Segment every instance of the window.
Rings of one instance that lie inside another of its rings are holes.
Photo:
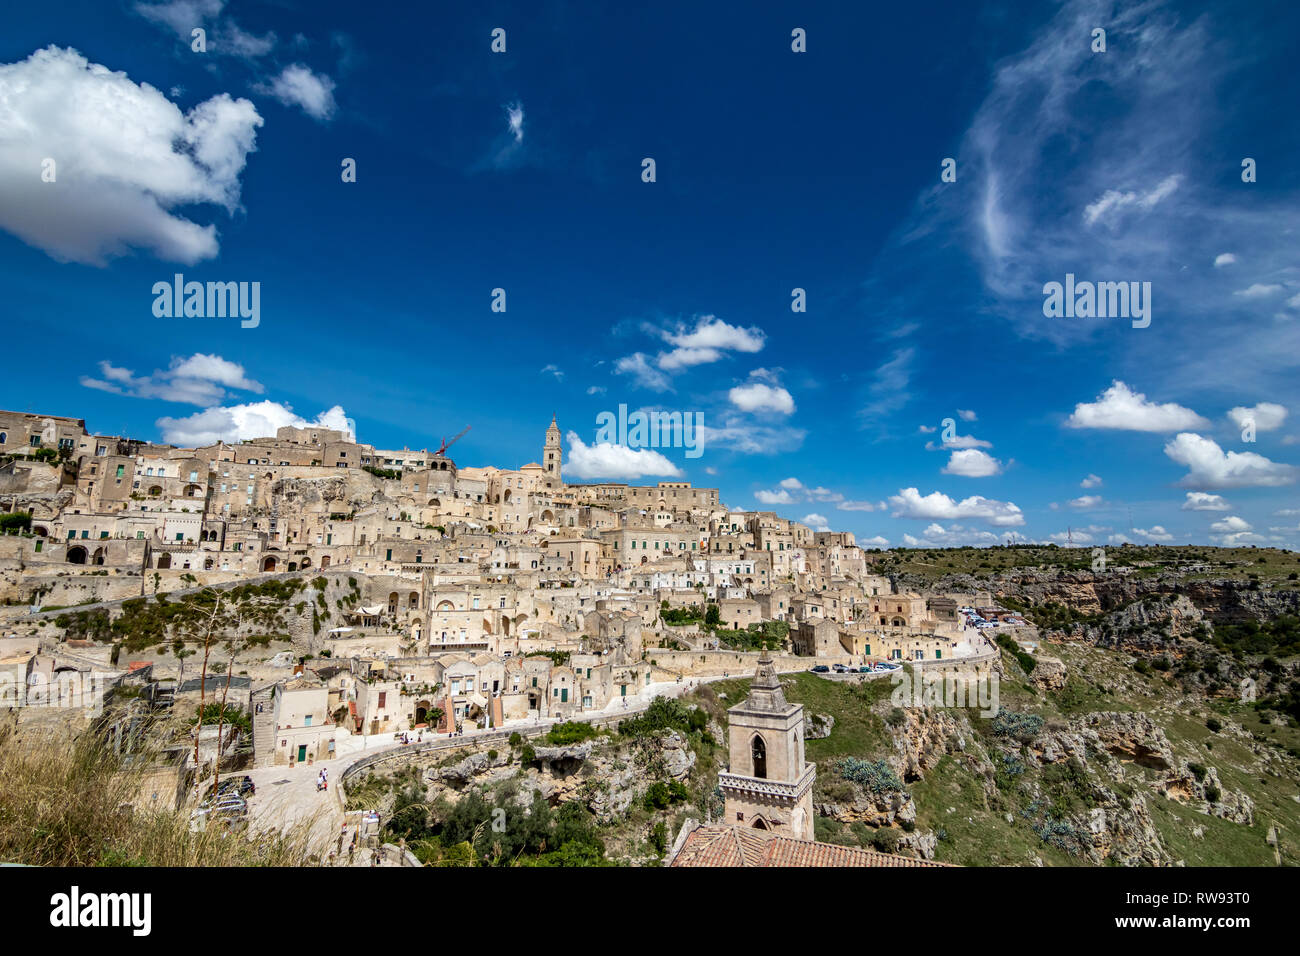
[[[378,708],[382,710],[386,705],[386,691],[380,691],[378,695]]]
[[[119,464],[116,468],[116,477],[120,478],[124,476],[124,465]]]

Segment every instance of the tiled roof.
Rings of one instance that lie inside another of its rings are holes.
[[[794,839],[761,829],[724,825],[700,825],[690,832],[670,865],[677,867],[942,867],[946,864],[831,844]]]

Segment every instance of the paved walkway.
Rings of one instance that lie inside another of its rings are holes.
[[[336,865],[346,865],[352,832],[347,830],[342,856],[338,855],[338,836],[344,829],[346,819],[336,788],[348,768],[362,759],[406,748],[386,734],[378,739],[369,738],[367,747],[327,761],[265,767],[245,771],[255,784],[256,792],[249,800],[250,826],[253,830],[273,829],[282,832],[296,825],[310,825],[312,845],[325,857],[332,850],[336,856]],[[726,678],[710,677],[650,684],[641,694],[613,700],[604,710],[587,712],[573,716],[576,721],[638,714],[645,711],[655,697],[677,697],[690,692],[703,683]],[[563,721],[551,718],[508,722],[500,728],[469,730],[455,737],[426,734],[420,748],[421,752],[462,747],[472,744],[475,737],[513,731],[538,732]],[[359,845],[350,865],[371,866],[370,851]],[[322,768],[328,770],[329,790],[317,791],[317,775]],[[392,862],[382,862],[378,865],[398,865]]]

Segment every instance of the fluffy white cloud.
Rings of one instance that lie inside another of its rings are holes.
[[[209,202],[232,212],[239,206],[239,178],[263,121],[250,101],[219,94],[183,113],[158,90],[89,61],[75,50],[50,46],[17,63],[0,65],[0,129],[11,133],[0,135],[0,227],[59,260],[99,265],[134,248],[145,248],[163,260],[192,264],[218,254],[216,227],[199,225],[170,211],[175,207]],[[55,161],[55,182],[41,182],[40,175],[46,158]]]
[[[795,403],[790,393],[783,387],[770,385],[763,382],[752,382],[731,388],[728,393],[728,398],[734,406],[742,411],[752,413],[770,412],[780,415],[791,415],[795,410]]]
[[[936,522],[927,526],[920,537],[909,534],[903,534],[903,543],[910,547],[927,547],[984,546],[1002,543],[1006,537],[1021,539],[1017,533],[999,534],[987,531],[977,531],[955,523],[946,528]]]
[[[1176,462],[1189,468],[1189,472],[1180,482],[1182,486],[1218,489],[1255,486],[1270,487],[1290,484],[1296,482],[1298,469],[1293,466],[1274,462],[1256,453],[1230,451],[1225,454],[1217,443],[1198,434],[1182,432],[1164,446],[1165,454]]]
[[[1221,268],[1224,266],[1234,264],[1237,260],[1235,255],[1231,253],[1222,253],[1217,255],[1214,261],[1215,268]]]
[[[766,490],[756,491],[754,496],[757,501],[763,504],[771,505],[784,504],[792,504],[797,500],[790,492],[784,489],[774,491]]]
[[[817,513],[811,513],[798,520],[817,532],[831,532],[828,521],[825,516]]]
[[[1090,473],[1080,483],[1080,487],[1087,489],[1098,487],[1103,483],[1102,479],[1098,476]]]
[[[887,548],[890,543],[888,539],[881,536],[875,536],[870,538],[857,540],[857,543],[860,548]]]
[[[1256,431],[1270,431],[1281,427],[1288,414],[1288,410],[1283,406],[1275,403],[1261,402],[1252,407],[1234,407],[1227,414],[1239,429],[1245,429],[1247,422],[1253,422]]]
[[[262,394],[265,386],[246,377],[243,366],[216,355],[197,353],[187,358],[173,358],[168,369],[155,371],[147,376],[136,376],[132,370],[114,366],[108,361],[99,362],[100,378],[82,376],[79,383],[86,387],[107,392],[141,398],[152,398],[203,406],[212,406],[226,398],[226,388]]]
[[[1193,511],[1225,511],[1230,510],[1231,506],[1222,496],[1201,492],[1187,492],[1185,501],[1182,506],[1182,510]]]
[[[1116,380],[1092,403],[1079,403],[1065,423],[1067,427],[1129,430],[1147,432],[1165,432],[1208,427],[1209,423],[1195,412],[1173,403],[1158,404],[1146,401],[1146,395],[1132,391],[1124,382]]]
[[[230,443],[260,437],[274,437],[277,429],[285,426],[326,428],[345,432],[351,440],[355,440],[355,429],[342,408],[336,405],[322,413],[312,422],[296,415],[288,405],[267,401],[223,407],[213,407],[184,418],[161,417],[156,423],[162,431],[164,442],[184,447],[197,447],[223,441]]]
[[[1138,537],[1155,542],[1168,542],[1174,540],[1174,536],[1163,527],[1159,525],[1154,525],[1149,529],[1143,529],[1137,528],[1133,529],[1133,534]]]
[[[1002,469],[1001,461],[976,448],[953,451],[947,464],[941,471],[945,474],[969,477],[985,477],[1000,474]]]
[[[1240,517],[1234,515],[1222,519],[1211,524],[1210,530],[1219,533],[1230,533],[1248,531],[1253,530],[1253,526]]]
[[[862,501],[846,500],[837,504],[837,510],[846,511],[855,511],[868,512],[877,510],[879,506],[874,503],[867,501]]]
[[[688,330],[681,325],[674,331],[666,330],[662,333],[664,340],[678,348],[728,350],[755,354],[765,346],[765,333],[757,327],[744,328],[732,325],[712,315],[698,317],[695,328]]]
[[[333,95],[335,83],[328,75],[315,73],[308,66],[298,63],[287,66],[268,84],[260,84],[257,89],[272,96],[287,106],[296,106],[318,121],[328,121],[333,115],[337,107]]]
[[[604,442],[586,446],[575,432],[568,432],[569,449],[565,464],[566,473],[581,478],[633,479],[645,476],[680,477],[682,472],[660,453],[651,449],[632,449],[622,445]]]
[[[1024,518],[1020,508],[1012,503],[993,500],[978,496],[972,496],[958,502],[938,491],[922,497],[917,488],[911,486],[888,498],[895,517],[947,520],[977,518],[985,520],[992,525],[1002,527],[1024,525]]]
[[[1071,500],[1068,503],[1070,507],[1082,510],[1095,509],[1103,504],[1103,500],[1102,496],[1096,495],[1087,495]]]
[[[977,415],[975,411],[969,410],[958,409],[958,416],[964,421],[971,422],[977,420]]]

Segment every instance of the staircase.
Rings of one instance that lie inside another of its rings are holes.
[[[274,691],[277,684],[273,683],[253,691],[250,696],[250,708],[252,712],[252,722],[254,766],[266,766],[273,762],[276,740],[276,728],[274,722],[273,699]],[[257,712],[260,704],[261,712]]]

